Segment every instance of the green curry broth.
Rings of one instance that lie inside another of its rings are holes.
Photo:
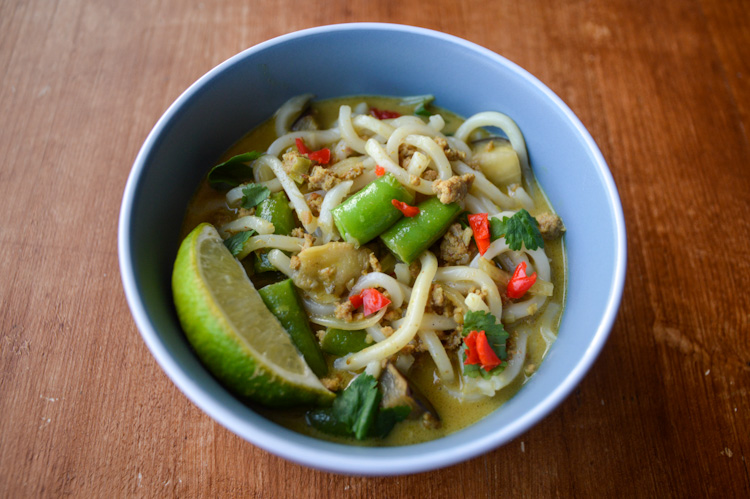
[[[387,446],[415,444],[448,435],[480,420],[498,408],[515,394],[525,384],[542,361],[549,346],[541,332],[543,309],[533,317],[524,319],[505,327],[511,335],[510,350],[518,327],[527,327],[530,331],[524,368],[514,381],[491,397],[484,397],[475,401],[459,402],[439,380],[433,361],[427,352],[416,356],[416,360],[409,373],[409,378],[432,403],[441,418],[441,428],[428,429],[418,420],[408,420],[397,424],[386,438],[361,441],[329,435],[308,426],[305,420],[305,408],[274,410],[251,404],[256,411],[279,424],[294,431],[330,441],[359,445],[378,445]],[[213,190],[204,177],[188,207],[182,229],[183,237],[201,222],[208,222],[218,226],[230,222],[236,215],[236,209],[229,208],[225,201],[225,193]],[[316,119],[323,129],[328,128],[337,120],[339,107],[345,104],[354,107],[363,101],[371,107],[396,111],[406,115],[413,113],[413,106],[401,106],[399,98],[359,96],[330,99],[312,103]],[[547,326],[556,332],[561,319],[566,287],[566,255],[562,240],[545,241],[545,250],[550,260],[554,292],[546,307],[553,303],[560,305],[560,311],[551,318]],[[274,122],[272,118],[252,130],[227,150],[217,163],[248,151],[265,151],[276,138]],[[442,132],[452,134],[463,121],[458,115],[433,106],[432,111],[441,113],[446,125]],[[534,179],[533,200],[540,211],[551,210],[551,205],[540,187]],[[333,356],[325,354],[332,369]],[[455,368],[459,369],[458,361],[451,355]]]

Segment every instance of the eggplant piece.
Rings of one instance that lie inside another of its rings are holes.
[[[522,176],[520,161],[518,155],[507,139],[501,137],[494,136],[483,138],[472,142],[473,158],[479,165],[480,169],[489,180],[497,186],[503,186],[513,184],[521,184]]]
[[[314,131],[319,130],[319,126],[312,111],[309,109],[305,113],[300,116],[293,124],[291,127],[291,131]]]
[[[421,419],[424,426],[431,429],[440,428],[441,422],[438,413],[427,398],[392,364],[388,362],[380,377],[379,383],[382,394],[381,406],[384,408],[390,408],[400,406],[410,406],[411,412],[408,419]]]
[[[471,141],[471,145],[474,147],[475,146],[486,144],[489,142],[496,142],[495,147],[511,147],[511,143],[506,137],[498,136],[487,136]]]

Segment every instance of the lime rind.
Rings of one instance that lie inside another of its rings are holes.
[[[214,227],[209,224],[201,224],[186,237],[179,250],[174,269],[172,284],[177,313],[188,340],[201,360],[217,379],[238,396],[276,407],[315,403],[325,404],[333,400],[334,394],[325,388],[306,363],[279,322],[265,306],[241,265],[226,248]]]

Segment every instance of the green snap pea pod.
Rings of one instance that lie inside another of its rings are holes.
[[[281,235],[290,235],[295,226],[294,218],[292,209],[284,192],[280,191],[272,194],[258,205],[255,215],[274,224],[274,234]],[[268,260],[268,256],[269,249],[256,250],[256,257],[254,260],[254,269],[255,273],[259,273],[269,271],[275,271],[276,269]]]
[[[380,236],[382,240],[389,250],[405,263],[412,263],[424,250],[428,248],[442,236],[460,212],[461,208],[458,203],[442,204],[435,196],[417,205],[420,210],[419,215],[409,218],[402,218]]]
[[[324,376],[328,373],[328,368],[315,336],[309,325],[308,319],[291,279],[283,281],[263,287],[259,291],[260,296],[267,307],[279,321],[284,328],[289,334],[293,342],[303,356],[305,360],[315,374],[320,377]]]
[[[379,235],[403,216],[401,212],[392,205],[393,198],[411,205],[414,201],[414,195],[399,183],[392,174],[386,172],[384,176],[370,183],[364,188],[332,210],[334,222],[343,239],[357,247],[370,241]]]
[[[324,352],[338,356],[342,356],[362,350],[371,344],[366,341],[367,333],[363,330],[356,330],[348,331],[332,328],[328,328],[321,341],[321,347]]]

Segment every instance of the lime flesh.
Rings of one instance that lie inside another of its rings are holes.
[[[212,225],[204,223],[195,228],[181,244],[175,263],[172,279],[173,295],[178,316],[188,340],[203,363],[221,383],[241,398],[252,400],[268,406],[281,407],[305,404],[327,404],[334,398],[334,394],[325,388],[308,366],[277,319],[267,308],[239,262],[233,257]]]

